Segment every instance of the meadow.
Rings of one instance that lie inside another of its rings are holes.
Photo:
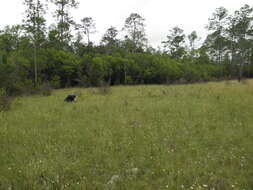
[[[249,80],[242,83],[232,81],[185,85],[118,86],[107,89],[96,88],[72,89],[62,89],[53,91],[52,96],[46,97],[40,96],[20,97],[15,100],[10,111],[0,113],[0,190],[27,190],[31,189],[50,190],[66,189],[95,190],[105,189],[146,190],[161,190],[165,189],[176,190],[180,189],[211,190],[253,190],[253,81]],[[76,103],[67,103],[63,101],[68,93],[75,93],[79,96]]]

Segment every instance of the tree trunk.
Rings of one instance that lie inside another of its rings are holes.
[[[37,87],[38,79],[38,73],[37,69],[38,71],[37,64],[37,46],[35,43],[34,50],[34,87],[36,88]]]
[[[234,66],[234,62],[235,54],[233,42],[231,42],[231,56],[230,71],[230,77],[233,78],[234,77],[234,73],[236,73],[234,70],[237,68],[235,67]]]
[[[239,68],[238,81],[239,82],[241,82],[243,75],[244,59],[242,56],[241,56]]]
[[[241,82],[242,78],[243,64],[240,64],[239,72],[238,81],[239,82]]]
[[[125,86],[127,82],[126,79],[127,81],[126,77],[127,79],[126,67],[126,63],[124,63],[124,82]]]

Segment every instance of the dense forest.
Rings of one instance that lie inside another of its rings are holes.
[[[74,0],[52,0],[47,6],[43,0],[24,0],[25,8],[23,22],[18,25],[10,26],[2,26],[0,32],[0,89],[10,95],[18,95],[27,93],[46,84],[54,88],[74,87],[75,86],[84,87],[105,85],[134,84],[163,84],[197,82],[227,79],[236,79],[240,80],[244,77],[253,77],[253,8],[246,4],[231,15],[225,7],[217,8],[207,22],[208,35],[202,44],[198,43],[200,37],[195,31],[185,35],[184,30],[176,26],[168,31],[165,41],[161,42],[162,49],[156,49],[150,46],[145,31],[145,19],[137,13],[133,13],[125,20],[123,29],[118,29],[109,25],[98,45],[90,40],[90,36],[96,31],[95,20],[90,17],[84,17],[78,24],[72,19],[71,11],[78,8],[78,3]],[[54,16],[56,22],[49,26],[45,18],[50,12],[47,8],[55,6]],[[126,34],[122,39],[118,36],[123,30]]]

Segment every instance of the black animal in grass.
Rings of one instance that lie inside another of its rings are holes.
[[[77,99],[77,95],[73,94],[69,94],[65,99],[64,101],[67,102],[75,102]]]

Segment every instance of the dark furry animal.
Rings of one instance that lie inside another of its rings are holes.
[[[71,94],[67,96],[64,101],[67,102],[73,102],[77,100],[77,96],[75,94]]]

